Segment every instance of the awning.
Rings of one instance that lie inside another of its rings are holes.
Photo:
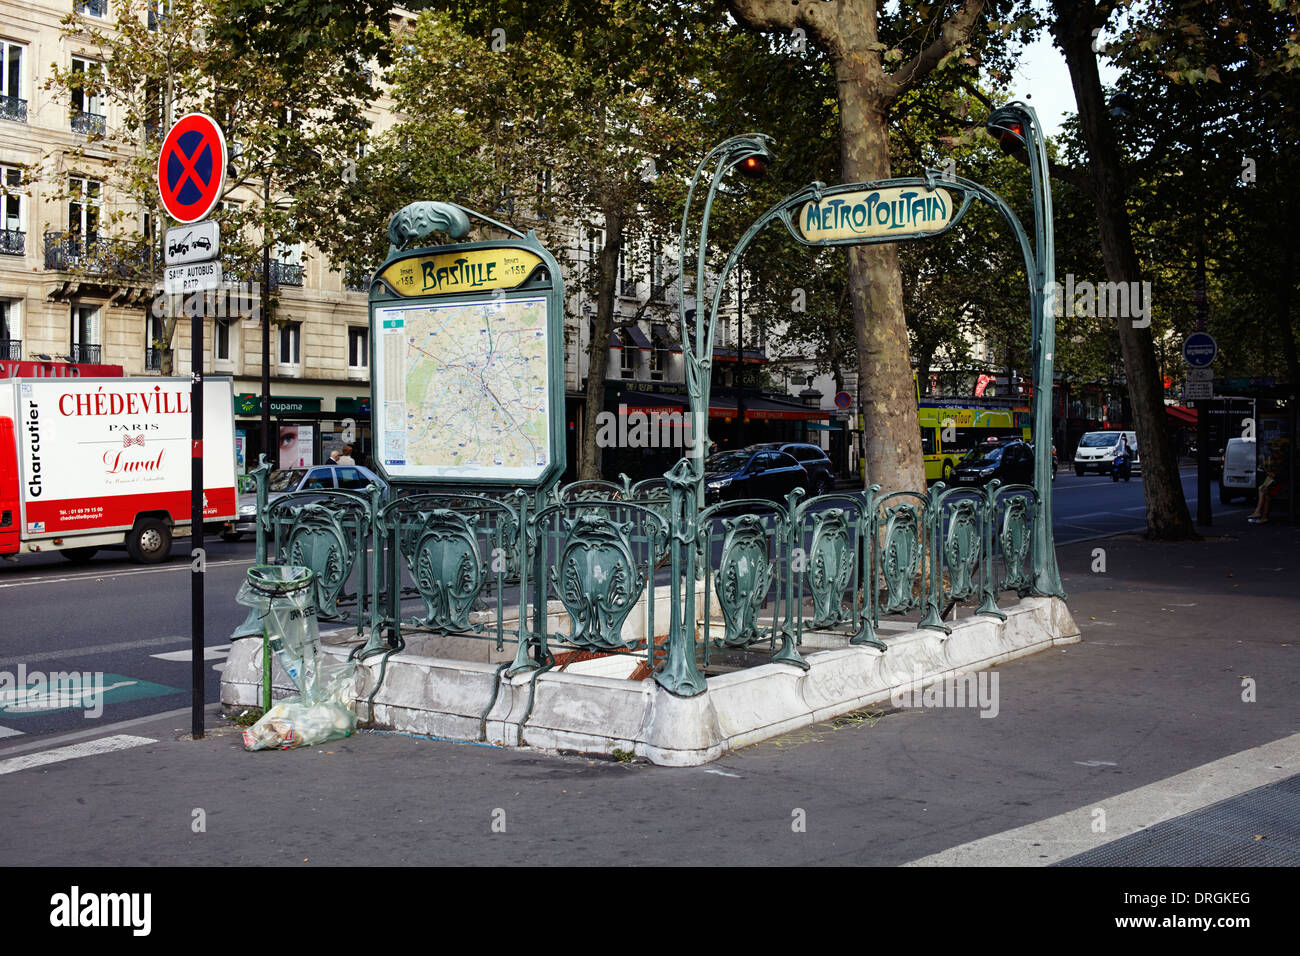
[[[744,412],[746,420],[760,421],[765,420],[810,421],[829,419],[830,411],[812,408],[795,403],[787,403],[757,396],[747,397],[744,401]],[[711,398],[709,414],[711,418],[733,418],[738,416],[736,400],[732,397]]]
[[[615,395],[613,411],[617,411],[619,407],[625,407],[628,412],[664,412],[689,412],[689,397],[681,394],[670,394],[622,389]]]
[[[763,350],[743,350],[743,356],[738,358],[738,352],[734,349],[714,348],[713,353],[714,360],[720,362],[735,362],[739,361],[748,364],[766,364],[769,360]]]
[[[1177,422],[1187,424],[1195,424],[1197,420],[1196,410],[1172,405],[1166,405],[1165,410],[1168,415]]]
[[[651,328],[653,340],[656,348],[663,349],[672,352],[680,353],[682,349],[680,342],[676,341],[670,332],[667,326],[663,324],[653,324]]]
[[[624,348],[624,342],[620,339],[619,332],[623,332],[627,340],[631,342],[631,347],[646,351],[652,351],[653,347],[644,332],[636,324],[612,330],[609,339],[609,347],[619,349]]]

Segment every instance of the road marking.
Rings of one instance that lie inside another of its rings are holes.
[[[147,744],[157,743],[157,739],[127,735],[113,736],[16,757],[0,760],[0,774],[5,774],[72,759],[128,749]]]
[[[21,579],[15,581],[0,583],[0,588],[8,588],[44,584],[73,582],[133,575],[163,573],[173,571],[191,571],[189,562],[178,562],[167,567],[134,569],[98,573],[94,572],[56,577],[44,577]],[[254,559],[242,560],[208,561],[206,567],[211,568],[246,565],[254,564]]]
[[[230,654],[232,645],[228,643],[221,645],[213,645],[205,646],[203,650],[203,660],[222,660]],[[149,655],[159,660],[178,662],[188,662],[192,660],[192,647],[182,650]]]
[[[0,726],[0,738],[23,735],[23,732],[15,729]]]
[[[1231,755],[1136,789],[1102,798],[1070,812],[967,843],[909,862],[908,866],[1046,866],[1190,812],[1300,773],[1300,733],[1289,737]],[[1094,810],[1105,809],[1106,833],[1093,833]]]
[[[192,639],[188,637],[160,637],[113,643],[55,650],[32,654],[0,658],[0,665],[16,665],[22,663],[32,663],[50,660],[60,660],[70,657],[83,656],[149,647],[155,647],[188,642]]]
[[[715,769],[709,769],[704,772],[733,778],[741,778],[741,775],[730,773]]]
[[[1118,766],[1118,764],[1114,762],[1099,760],[1089,760],[1087,761],[1075,761],[1076,764],[1087,767],[1114,766]]]

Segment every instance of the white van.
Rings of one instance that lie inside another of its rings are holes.
[[[1258,454],[1258,443],[1253,439],[1233,438],[1228,440],[1224,450],[1223,465],[1220,480],[1220,501],[1225,504],[1231,503],[1236,496],[1240,495],[1248,499],[1255,497],[1259,479]]]
[[[1125,437],[1131,454],[1131,468],[1134,474],[1140,472],[1140,460],[1135,431],[1108,430],[1088,432],[1083,435],[1076,450],[1074,460],[1075,474],[1081,476],[1090,470],[1102,474],[1109,474],[1118,449],[1120,437]]]

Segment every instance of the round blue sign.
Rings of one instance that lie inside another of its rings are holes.
[[[1211,366],[1217,356],[1217,343],[1212,336],[1204,332],[1196,332],[1186,338],[1183,347],[1184,362],[1191,368],[1206,368]]]
[[[842,409],[846,409],[850,407],[852,399],[849,393],[845,391],[839,391],[834,398],[834,402],[837,408]]]

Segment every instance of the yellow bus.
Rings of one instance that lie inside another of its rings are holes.
[[[1015,437],[1032,441],[1032,417],[1030,407],[1015,399],[971,399],[953,398],[922,401],[917,404],[927,481],[949,480],[952,467],[978,443],[990,439]]]

